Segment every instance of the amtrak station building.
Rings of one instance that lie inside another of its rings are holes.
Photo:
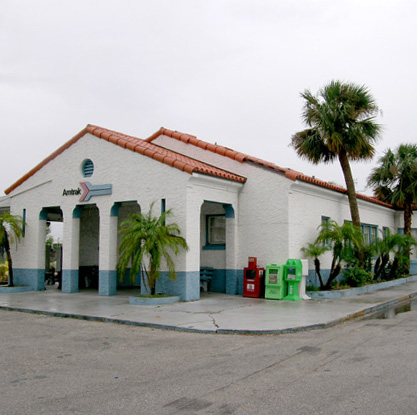
[[[22,216],[25,220],[24,237],[12,253],[15,284],[28,286],[33,290],[45,290],[45,239],[47,222],[63,222],[62,265],[62,293],[76,293],[83,289],[83,276],[96,276],[98,295],[113,296],[121,286],[140,285],[140,278],[133,282],[126,276],[118,276],[116,268],[120,239],[119,224],[135,212],[148,212],[152,202],[154,215],[171,208],[173,212],[172,220],[178,225],[190,248],[175,257],[177,279],[171,282],[164,271],[157,283],[157,291],[178,295],[184,301],[198,300],[200,296],[200,267],[213,267],[213,276],[208,290],[230,294],[243,294],[243,268],[247,265],[248,257],[257,257],[260,266],[270,263],[283,264],[290,258],[303,258],[300,248],[316,239],[318,225],[330,219],[341,224],[351,218],[346,189],[222,146],[199,140],[194,136],[162,128],[147,139],[140,139],[93,125],[89,125],[5,190],[7,197],[2,202],[13,214]],[[372,242],[385,227],[395,233],[403,227],[403,213],[372,197],[357,194],[365,239]],[[323,268],[330,268],[331,254],[326,254],[322,261]],[[310,259],[309,283],[315,283],[315,273]]]

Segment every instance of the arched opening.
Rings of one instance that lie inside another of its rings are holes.
[[[117,216],[118,216],[117,233],[117,257],[118,259],[119,250],[121,239],[120,228],[121,224],[133,214],[142,212],[140,206],[136,201],[127,201],[119,203],[118,211]],[[118,274],[117,281],[117,285],[118,289],[123,288],[139,288],[141,284],[141,275],[131,276],[130,274],[130,270],[129,268],[123,276]]]
[[[200,278],[202,291],[210,291],[226,293],[226,251],[227,247],[226,242],[226,212],[223,204],[209,201],[205,201],[201,206],[200,221],[200,247]]]
[[[79,248],[79,278],[78,285],[79,289],[91,289],[98,290],[99,282],[99,247],[100,225],[100,219],[99,210],[95,204],[80,206],[80,225]]]
[[[45,221],[45,228],[43,242],[39,249],[44,250],[45,264],[45,282],[46,288],[61,288],[62,276],[62,255],[63,251],[62,247],[63,233],[63,213],[60,207],[44,207],[40,214],[40,220]]]

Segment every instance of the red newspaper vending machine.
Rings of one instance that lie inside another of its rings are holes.
[[[248,267],[244,268],[244,278],[243,297],[249,297],[260,298],[264,296],[264,269],[257,266],[257,257],[249,257],[248,262]]]

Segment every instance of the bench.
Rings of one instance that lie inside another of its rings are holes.
[[[212,279],[213,275],[213,267],[201,267],[200,270],[200,290],[202,290],[206,292],[208,291],[208,286]]]

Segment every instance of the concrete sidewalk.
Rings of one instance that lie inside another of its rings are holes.
[[[74,294],[65,294],[55,288],[49,288],[45,291],[16,293],[12,294],[0,294],[0,309],[13,310],[76,318],[168,329],[208,333],[260,334],[274,334],[329,327],[360,316],[368,314],[411,298],[417,295],[417,281],[369,293],[338,299],[309,300],[296,302],[250,298],[214,293],[202,293],[202,298],[198,301],[159,306],[144,306],[130,305],[128,297],[138,292],[120,292],[115,297],[99,296],[96,291],[84,291]]]

